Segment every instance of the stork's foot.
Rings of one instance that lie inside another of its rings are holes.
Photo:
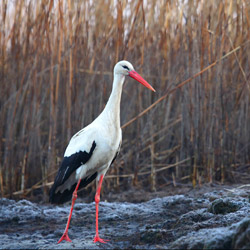
[[[100,237],[96,235],[94,238],[93,242],[95,243],[98,242],[102,243],[106,243],[110,240],[105,240],[100,238]]]
[[[67,232],[64,232],[64,233],[60,239],[57,243],[58,245],[61,241],[65,240],[71,242],[72,242],[69,237]]]

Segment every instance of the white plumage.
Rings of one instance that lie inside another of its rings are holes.
[[[100,198],[100,191],[103,179],[108,169],[116,157],[119,151],[122,139],[122,132],[120,126],[120,104],[122,89],[125,78],[127,75],[135,79],[153,91],[155,91],[134,69],[130,62],[124,61],[119,61],[114,68],[114,77],[112,91],[106,106],[101,114],[90,124],[75,134],[71,139],[65,152],[63,161],[50,191],[50,201],[53,203],[62,203],[69,200],[73,194],[72,202],[72,206],[67,225],[64,234],[58,243],[64,239],[70,241],[68,234],[68,228],[75,200],[77,196],[77,190],[86,186],[92,181],[96,179],[98,185],[95,199],[96,201],[96,235],[93,241],[106,242],[100,238],[98,232],[98,206]]]

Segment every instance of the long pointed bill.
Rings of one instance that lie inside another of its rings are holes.
[[[142,84],[149,89],[155,92],[156,92],[154,88],[145,80],[144,80],[142,76],[141,76],[135,71],[133,70],[129,72],[129,76],[133,78]]]

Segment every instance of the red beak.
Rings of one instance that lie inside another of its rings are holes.
[[[142,76],[141,76],[135,71],[133,70],[129,72],[129,76],[133,78],[142,84],[149,89],[155,92],[156,92],[154,88],[145,80],[144,80]]]

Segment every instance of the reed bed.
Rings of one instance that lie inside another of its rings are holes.
[[[91,122],[103,109],[111,91],[113,67],[118,60],[125,59],[132,62],[138,72],[153,85],[157,92],[153,93],[134,84],[133,80],[126,79],[121,105],[121,124],[123,124],[123,145],[119,156],[105,178],[104,192],[119,188],[121,192],[135,185],[145,189],[157,190],[169,184],[177,186],[183,183],[189,183],[193,186],[216,182],[249,182],[250,150],[250,5],[247,0],[216,0],[206,1],[200,0],[184,1],[180,0],[158,1],[114,1],[102,0],[98,1],[26,0],[11,1],[2,0],[0,4],[0,139],[0,191],[2,197],[8,197],[16,194],[26,196],[37,193],[33,189],[40,188],[46,201],[49,187],[61,162],[65,148],[73,134]]]

